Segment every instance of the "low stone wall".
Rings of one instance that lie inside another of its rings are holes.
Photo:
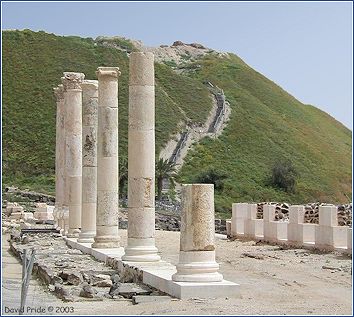
[[[6,199],[6,196],[9,195],[13,196],[17,196],[20,198],[26,198],[34,202],[44,202],[50,204],[48,205],[53,205],[55,202],[55,198],[54,196],[36,192],[32,191],[21,190],[16,187],[7,187],[5,188],[4,197],[2,198]]]
[[[262,209],[262,219],[259,219],[259,205],[255,204],[241,203],[235,203],[232,207],[232,217],[227,226],[228,230],[227,235],[231,237],[252,239],[284,245],[300,247],[312,248],[329,251],[339,251],[352,254],[352,229],[348,226],[339,225],[339,213],[344,211],[333,205],[323,205],[318,206],[318,224],[314,223],[307,223],[305,220],[308,209],[303,205],[295,205],[289,207],[287,220],[285,217],[276,219],[277,214],[277,205],[273,204],[263,204]]]
[[[263,205],[274,205],[276,209],[275,221],[288,221],[289,217],[289,208],[291,205],[287,203],[267,202],[257,203],[257,219],[263,219]],[[305,210],[304,223],[310,223],[319,224],[319,206],[334,206],[330,204],[315,202],[317,203],[309,203],[305,205]],[[338,211],[338,226],[347,226],[352,227],[352,204],[343,204],[337,205]]]

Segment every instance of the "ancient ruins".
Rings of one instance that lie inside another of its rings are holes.
[[[232,218],[228,220],[215,219],[214,200],[214,184],[186,184],[181,186],[180,219],[175,219],[172,229],[165,219],[155,215],[155,89],[154,56],[152,52],[131,52],[129,59],[128,179],[128,191],[127,214],[124,219],[127,230],[127,242],[120,234],[119,227],[122,216],[119,205],[118,100],[118,79],[121,73],[118,67],[97,67],[97,80],[85,79],[84,73],[64,72],[61,82],[54,90],[57,104],[56,127],[56,150],[55,171],[56,187],[55,206],[48,205],[44,202],[37,202],[33,212],[25,212],[23,207],[15,203],[8,203],[6,209],[9,219],[21,221],[21,229],[27,229],[25,220],[34,219],[42,223],[52,222],[62,236],[55,243],[58,253],[52,259],[40,259],[36,267],[62,300],[74,301],[73,296],[99,298],[92,286],[103,285],[110,288],[109,292],[110,298],[123,293],[125,276],[130,281],[142,283],[140,291],[144,294],[158,292],[182,299],[205,298],[240,298],[240,285],[226,280],[220,275],[216,254],[215,232],[226,234],[230,240],[253,240],[282,246],[352,253],[351,207],[317,204],[307,206],[270,203],[236,203],[232,205]],[[180,231],[178,258],[174,265],[164,259],[155,244],[155,227],[161,229],[161,222],[165,225],[162,230]],[[229,113],[223,92],[218,91],[215,96],[219,99],[219,106],[212,110],[214,121],[208,121],[204,128],[205,133],[210,133],[210,127],[221,126],[220,115]],[[77,274],[58,265],[60,255],[67,260],[72,255],[68,250],[85,254],[85,261]],[[111,266],[110,275],[91,273],[94,258],[102,262],[97,267]],[[14,242],[11,247],[20,255],[22,248],[21,244]],[[74,292],[65,294],[63,280]],[[122,283],[114,282],[115,271],[121,278]],[[188,136],[183,140],[187,144],[192,144]],[[62,279],[62,284],[54,282]],[[115,295],[115,285],[119,291]],[[74,286],[80,286],[79,292]]]
[[[183,186],[180,252],[179,263],[176,267],[160,258],[155,243],[155,90],[154,55],[149,52],[132,52],[130,56],[129,83],[128,165],[128,241],[126,246],[121,246],[118,228],[118,165],[119,161],[118,146],[118,79],[120,72],[118,67],[99,67],[96,72],[98,80],[86,80],[84,73],[64,72],[61,85],[53,89],[57,99],[56,154],[56,201],[53,215],[56,227],[66,238],[67,244],[106,262],[110,259],[119,262],[115,265],[122,270],[132,267],[142,272],[143,282],[173,296],[187,298],[193,296],[213,297],[226,296],[239,297],[239,285],[224,280],[222,275],[217,272],[219,267],[215,260],[214,227],[214,185],[197,184]]]
[[[257,204],[239,203],[232,204],[232,219],[227,222],[227,232],[228,236],[268,242],[277,244],[329,251],[339,251],[352,254],[352,228],[347,225],[338,225],[338,207],[333,205],[320,205],[318,215],[319,223],[305,223],[306,208],[302,205],[293,205],[289,207],[289,216],[287,221],[279,221],[276,216],[276,206],[271,204],[262,205],[263,215],[262,219],[258,219],[257,214],[258,211]]]

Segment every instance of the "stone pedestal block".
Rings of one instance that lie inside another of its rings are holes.
[[[288,243],[292,245],[302,245],[305,241],[301,240],[303,239],[303,228],[302,224],[304,223],[305,207],[300,205],[292,205],[289,209],[289,214],[288,235]]]
[[[120,244],[120,238],[118,232],[118,77],[120,74],[118,67],[99,67],[96,73],[98,78],[98,122],[97,145],[97,202],[96,225],[96,234],[92,247],[101,249],[108,248],[118,248]]]
[[[172,277],[172,281],[183,282],[217,282],[223,280],[222,274],[218,273],[219,266],[215,260],[215,245],[214,240],[215,236],[214,219],[214,185],[204,184],[194,184],[190,185],[182,185],[182,201],[180,251],[179,262],[176,267],[177,271]]]
[[[263,237],[263,219],[257,219],[257,204],[248,204],[247,209],[247,216],[245,220],[244,221],[244,236],[250,239],[262,239]]]
[[[45,203],[37,203],[36,206],[35,211],[33,215],[35,219],[42,221],[45,221],[50,220],[50,221],[54,220],[53,214],[54,208],[54,206],[50,206]]]
[[[286,242],[287,240],[287,229],[288,223],[284,222],[282,222],[274,221],[275,217],[275,206],[273,205],[263,205],[264,237],[264,241],[276,243],[279,242]]]
[[[327,250],[333,250],[336,248],[347,248],[347,227],[342,226],[338,226],[337,213],[337,206],[319,206],[319,224],[316,228],[315,235],[315,247],[320,249]]]
[[[246,203],[236,203],[232,204],[232,206],[231,235],[234,236],[243,236],[245,228],[244,229],[245,220],[247,217],[247,212],[248,204]]]

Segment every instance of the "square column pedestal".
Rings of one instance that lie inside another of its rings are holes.
[[[263,239],[264,234],[263,229],[264,223],[263,219],[257,219],[257,204],[248,204],[247,209],[247,216],[244,222],[244,235],[246,238],[253,239]]]
[[[289,213],[288,236],[288,244],[292,246],[303,246],[305,243],[310,244],[314,244],[315,238],[315,232],[316,224],[304,224],[305,207],[301,205],[294,205],[290,206]]]
[[[275,217],[275,206],[273,205],[263,205],[264,235],[264,241],[265,241],[273,243],[282,242],[286,242],[287,240],[287,229],[288,223],[284,222],[274,221]]]
[[[232,209],[231,230],[231,236],[236,236],[241,237],[244,235],[245,227],[244,229],[245,224],[245,220],[247,217],[247,213],[248,213],[247,209],[248,205],[247,203],[236,203],[232,204]]]
[[[338,226],[337,211],[337,206],[319,206],[319,224],[316,228],[315,235],[315,247],[319,249],[332,251],[338,248],[347,248],[347,231],[348,227],[344,226]]]

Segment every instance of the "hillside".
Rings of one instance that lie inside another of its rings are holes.
[[[179,176],[180,182],[193,182],[204,172],[211,168],[223,172],[227,175],[223,189],[216,192],[217,211],[228,212],[232,202],[273,200],[301,203],[311,201],[346,202],[351,195],[351,172],[352,150],[351,131],[324,112],[312,106],[302,104],[275,84],[248,66],[234,54],[216,54],[211,50],[207,54],[190,58],[189,54],[182,57],[183,63],[179,65],[172,61],[156,63],[156,134],[157,154],[173,134],[179,131],[181,122],[201,123],[205,121],[212,106],[210,95],[204,82],[209,81],[223,89],[232,110],[229,123],[222,135],[217,139],[205,138],[189,152]],[[97,66],[119,66],[122,73],[119,84],[119,139],[120,155],[127,156],[128,57],[126,52],[116,47],[125,46],[132,51],[135,47],[128,41],[113,45],[87,38],[56,36],[50,33],[26,31],[3,31],[3,183],[52,192],[54,183],[55,126],[55,103],[52,88],[58,84],[63,71],[79,71],[85,73],[87,79],[94,79]],[[279,160],[289,158],[299,173],[295,193],[288,193],[267,185],[272,166]]]

